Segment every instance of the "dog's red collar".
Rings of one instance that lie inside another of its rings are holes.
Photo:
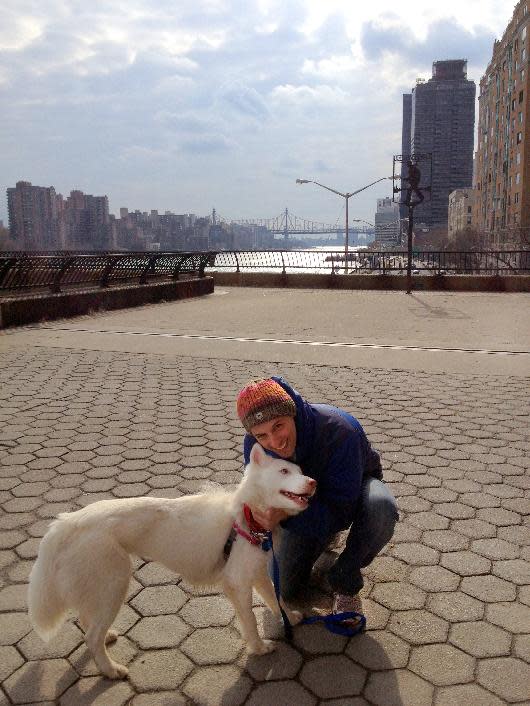
[[[266,534],[269,531],[257,523],[253,516],[252,512],[250,508],[247,504],[243,504],[243,511],[246,523],[251,533],[254,533],[258,535]]]
[[[268,551],[271,547],[271,532],[267,530],[257,523],[252,514],[250,507],[244,503],[243,510],[245,521],[249,530],[248,532],[241,528],[237,522],[233,522],[232,530],[224,549],[225,559],[229,554],[236,534],[241,536],[252,545],[261,547],[264,551]]]

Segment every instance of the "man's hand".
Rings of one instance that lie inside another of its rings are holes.
[[[252,508],[252,514],[257,523],[267,530],[273,530],[278,524],[289,516],[287,512],[281,509],[268,508],[266,511],[262,512],[256,509]]]

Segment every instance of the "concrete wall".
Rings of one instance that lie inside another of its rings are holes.
[[[50,320],[84,314],[100,309],[108,310],[132,307],[150,303],[180,299],[209,294],[214,291],[214,279],[210,276],[202,278],[152,284],[128,286],[110,287],[106,289],[90,290],[79,290],[55,294],[31,295],[0,299],[0,328],[26,324],[44,320]]]
[[[345,275],[303,274],[299,273],[291,274],[256,272],[240,273],[212,272],[215,285],[227,286],[263,287],[317,288],[330,289],[401,290],[406,290],[406,277],[402,275],[363,274]],[[487,276],[483,275],[414,275],[412,280],[413,290],[471,291],[530,292],[530,275]]]

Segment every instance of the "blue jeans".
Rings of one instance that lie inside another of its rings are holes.
[[[329,583],[335,592],[356,595],[363,586],[361,568],[368,566],[392,537],[395,525],[399,517],[395,499],[382,481],[369,477],[363,482],[359,504],[355,514],[355,519],[350,528],[345,547],[328,574]],[[281,594],[287,600],[292,599],[306,587],[314,564],[333,537],[309,537],[281,529],[281,545],[276,553],[280,572]]]

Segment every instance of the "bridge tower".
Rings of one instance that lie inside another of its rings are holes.
[[[283,236],[285,241],[288,240],[289,236],[289,223],[288,208],[286,207],[284,215],[285,220]]]

